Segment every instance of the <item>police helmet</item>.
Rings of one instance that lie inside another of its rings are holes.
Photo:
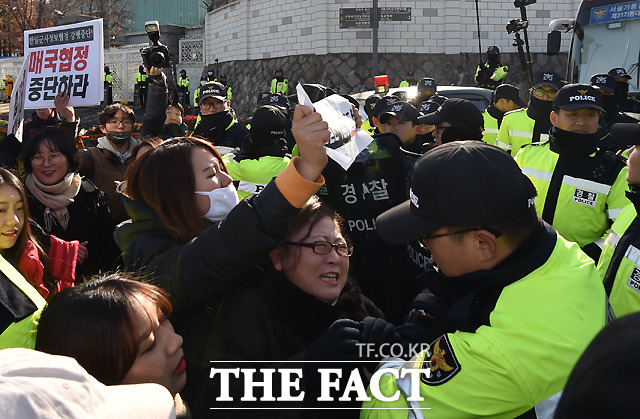
[[[499,54],[500,52],[498,47],[494,45],[495,46],[491,46],[487,49],[487,53],[494,53]]]

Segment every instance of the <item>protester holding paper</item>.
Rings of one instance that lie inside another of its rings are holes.
[[[192,138],[174,138],[159,144],[136,160],[127,176],[126,206],[132,220],[116,228],[116,239],[124,253],[124,261],[127,269],[141,269],[154,275],[155,282],[170,293],[175,312],[172,320],[177,330],[185,339],[185,357],[188,363],[199,349],[198,340],[207,321],[207,307],[214,307],[224,292],[240,277],[255,269],[255,265],[266,258],[269,252],[281,242],[288,223],[298,210],[324,183],[321,173],[328,160],[324,145],[330,136],[327,125],[319,114],[304,106],[298,106],[295,111],[293,131],[301,154],[257,195],[236,205],[237,195],[220,155],[208,141]]]

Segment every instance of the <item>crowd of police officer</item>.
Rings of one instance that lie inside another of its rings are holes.
[[[448,98],[439,94],[436,80],[427,76],[416,81],[410,70],[399,87],[418,86],[414,99],[399,91],[393,94],[375,93],[366,99],[364,127],[374,139],[346,171],[331,161],[323,172],[327,183],[318,194],[342,214],[355,250],[350,270],[364,292],[382,310],[405,344],[429,343],[431,348],[408,360],[385,365],[400,372],[380,379],[380,391],[387,397],[400,393],[393,401],[378,398],[364,404],[360,417],[406,417],[408,409],[416,417],[550,417],[558,405],[556,417],[573,417],[585,402],[573,385],[562,391],[579,357],[594,357],[588,343],[615,317],[640,311],[640,221],[637,217],[640,163],[635,146],[640,144],[640,126],[629,111],[638,111],[637,100],[627,97],[629,76],[624,68],[613,68],[607,73],[593,75],[589,84],[567,83],[552,69],[537,71],[525,102],[518,87],[505,83],[509,68],[501,63],[497,46],[488,48],[488,61],[479,65],[474,76],[478,86],[494,90],[492,104],[483,111],[466,99]],[[280,67],[266,89],[258,96],[256,113],[247,130],[231,135],[240,125],[230,105],[232,95],[225,76],[204,76],[193,97],[193,106],[202,115],[195,132],[224,148],[225,160],[243,198],[260,191],[297,153],[291,130],[289,83]],[[410,382],[402,372],[418,366],[430,372],[420,381],[421,402],[408,398]],[[313,103],[336,93],[328,87],[308,84],[303,86]],[[180,101],[189,104],[189,79],[183,71],[179,80]],[[607,371],[598,385],[617,378],[615,372]],[[609,404],[590,412],[611,412]],[[357,109],[359,103],[345,94]]]

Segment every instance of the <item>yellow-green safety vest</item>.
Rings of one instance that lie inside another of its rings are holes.
[[[496,143],[496,138],[498,134],[498,123],[497,119],[490,115],[486,109],[483,113],[484,125],[483,137],[482,140],[487,143],[493,145]]]
[[[635,237],[630,241],[625,241],[624,248],[619,248],[621,239],[638,215],[634,204],[628,204],[621,212],[609,231],[597,266],[603,280],[614,280],[610,286],[609,301],[617,318],[640,310],[640,237]],[[619,264],[614,272],[608,272],[614,253],[625,252]]]
[[[255,159],[244,159],[240,161],[235,161],[233,154],[226,154],[223,158],[228,171],[233,180],[239,182],[237,189],[238,196],[241,200],[254,194],[260,191],[290,163],[290,157],[265,156]]]
[[[277,78],[273,78],[271,83],[270,92],[273,93],[281,93],[286,96],[288,95],[288,83],[289,83],[288,79],[284,79],[282,82],[278,82]]]
[[[0,281],[10,281],[35,305],[36,309],[33,313],[22,319],[11,324],[0,333],[0,349],[16,347],[22,347],[32,349],[35,347],[35,341],[38,323],[42,309],[46,306],[46,301],[38,292],[22,275],[22,274],[0,255],[0,268],[1,274]],[[11,300],[5,303],[11,303]]]
[[[186,87],[187,91],[189,89],[190,85],[190,81],[189,77],[184,78],[180,77],[178,79],[178,86],[182,87]]]
[[[419,395],[424,401],[409,401],[411,381],[410,375],[397,379],[389,375],[382,376],[379,388],[383,396],[390,397],[398,392],[398,400],[385,402],[374,398],[370,388],[366,394],[373,399],[364,403],[360,413],[360,419],[394,418],[469,418],[473,417],[514,418],[534,408],[554,407],[575,364],[589,343],[604,326],[606,318],[606,296],[593,261],[575,245],[558,236],[553,253],[543,265],[526,276],[503,289],[490,316],[490,326],[482,325],[474,333],[461,331],[445,334],[431,343],[429,353],[425,350],[409,361],[396,361],[400,369],[429,369],[430,378],[419,382]]]
[[[622,166],[611,185],[574,176],[569,173],[563,175],[562,182],[557,197],[548,196],[549,188],[560,155],[551,151],[549,142],[527,145],[520,150],[515,159],[524,174],[528,176],[536,188],[538,194],[534,201],[538,215],[542,216],[546,200],[553,199],[557,200],[552,224],[563,237],[570,241],[576,242],[582,247],[594,242],[603,247],[605,234],[624,206],[629,203],[624,193],[629,189],[626,179],[626,167]]]
[[[147,80],[148,76],[148,74],[146,73],[136,72],[135,75],[135,82],[137,83],[144,82]]]
[[[526,108],[522,108],[514,111],[507,112],[504,116],[496,138],[495,145],[510,153],[514,158],[522,146],[532,143],[535,121],[528,116],[526,112]],[[548,133],[541,133],[539,142],[543,142],[548,140]]]

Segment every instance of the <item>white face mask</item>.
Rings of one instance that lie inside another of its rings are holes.
[[[239,201],[237,193],[233,183],[230,183],[227,187],[215,189],[211,191],[205,192],[196,191],[195,193],[201,195],[208,195],[210,202],[209,211],[202,217],[213,222],[218,222],[224,220],[232,209],[237,205]]]

